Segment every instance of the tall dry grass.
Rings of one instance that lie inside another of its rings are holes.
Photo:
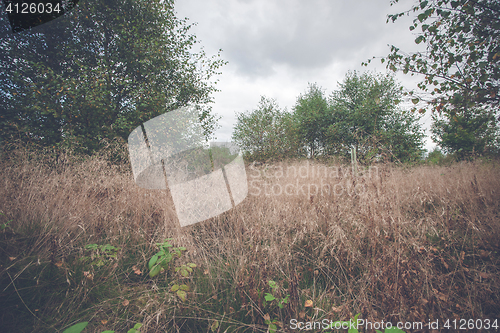
[[[140,189],[135,185],[127,161],[116,164],[109,163],[111,154],[127,154],[121,145],[100,155],[84,159],[60,152],[57,156],[22,148],[10,152],[1,167],[0,209],[11,222],[2,235],[1,276],[2,291],[10,301],[22,299],[20,311],[38,331],[54,331],[75,322],[79,318],[96,321],[93,330],[99,332],[115,321],[114,329],[130,328],[132,322],[143,322],[145,332],[176,331],[208,331],[215,320],[230,331],[266,331],[265,318],[275,319],[281,331],[289,331],[289,319],[304,321],[347,319],[360,311],[362,318],[374,321],[428,322],[435,319],[474,318],[499,318],[499,290],[500,168],[493,163],[458,163],[448,167],[422,165],[409,168],[377,165],[354,176],[349,166],[306,161],[292,161],[260,166],[248,165],[249,196],[236,208],[212,219],[180,229],[168,192]],[[147,277],[147,262],[156,249],[155,243],[172,236],[174,245],[188,248],[185,260],[197,263],[196,274],[188,279],[192,291],[184,304],[168,293],[168,278],[152,279]],[[109,243],[121,248],[118,261],[98,279],[84,279],[77,259],[85,255],[84,245]],[[41,309],[42,301],[13,288],[24,279],[36,279],[35,265],[55,266],[53,278],[62,281],[57,292],[62,295]],[[283,298],[288,294],[290,302],[282,309],[264,300],[264,293],[270,292],[269,279],[279,284],[275,297]],[[0,317],[6,328],[21,325],[11,312]],[[134,274],[132,266],[141,270],[142,275]],[[38,312],[28,304],[37,301]],[[305,307],[306,300],[312,300],[313,307]],[[125,308],[123,300],[131,303]]]

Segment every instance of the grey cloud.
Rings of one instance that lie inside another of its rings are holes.
[[[273,65],[285,65],[300,69],[315,69],[323,67],[336,60],[348,60],[359,50],[377,42],[380,33],[388,30],[385,23],[387,6],[372,0],[346,1],[341,0],[333,1],[308,1],[292,0],[287,2],[277,1],[240,1],[236,2],[218,1],[209,1],[211,13],[207,14],[205,26],[213,27],[213,34],[209,37],[224,50],[224,56],[237,70],[239,74],[252,77],[259,76],[265,77],[273,74]]]

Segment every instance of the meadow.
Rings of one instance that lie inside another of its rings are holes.
[[[20,146],[2,153],[0,173],[0,332],[61,332],[80,321],[89,323],[83,332],[126,332],[140,322],[140,332],[299,332],[298,323],[348,320],[356,316],[370,322],[423,323],[423,327],[406,328],[406,332],[429,331],[429,321],[460,323],[460,319],[493,320],[500,318],[500,167],[497,161],[479,161],[432,165],[399,166],[384,164],[362,167],[354,174],[350,166],[333,161],[291,160],[248,166],[249,196],[235,208],[209,220],[180,228],[168,191],[141,189],[135,185],[124,145],[117,144],[92,157],[77,156],[68,151],[38,150]]]

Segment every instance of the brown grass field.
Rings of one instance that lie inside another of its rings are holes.
[[[500,167],[496,161],[461,162],[445,166],[420,165],[409,167],[379,165],[363,169],[355,177],[349,166],[317,161],[285,161],[255,167],[248,164],[249,196],[239,205],[223,215],[180,229],[169,194],[165,191],[140,189],[135,185],[128,161],[109,163],[111,153],[124,153],[125,147],[85,159],[66,153],[37,152],[24,146],[2,154],[0,197],[0,314],[0,332],[60,332],[78,322],[90,322],[83,332],[128,331],[137,323],[142,323],[141,332],[242,332],[295,331],[290,323],[348,320],[357,314],[367,322],[420,323],[405,332],[431,332],[428,322],[439,320],[441,332],[446,319],[459,330],[460,319],[474,319],[473,331],[487,320],[500,320]],[[176,247],[187,248],[154,278],[149,277],[148,263],[166,237]],[[172,288],[173,284],[184,284],[189,288],[184,302]],[[174,270],[188,263],[197,264],[186,278]],[[268,281],[274,281],[277,285],[272,289]],[[374,331],[361,326],[360,331]]]

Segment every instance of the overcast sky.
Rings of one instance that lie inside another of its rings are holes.
[[[213,111],[222,117],[219,123],[222,127],[216,134],[218,141],[229,141],[236,121],[235,113],[256,109],[261,96],[275,98],[281,108],[292,109],[299,94],[306,92],[309,83],[316,83],[324,89],[327,95],[338,88],[338,82],[342,82],[348,70],[386,72],[385,66],[381,64],[379,59],[374,59],[367,68],[360,64],[373,57],[387,56],[390,50],[387,44],[394,45],[407,52],[416,51],[415,36],[408,28],[414,18],[405,16],[394,23],[386,23],[387,15],[407,10],[414,2],[410,0],[403,0],[395,6],[390,6],[390,0],[190,0],[177,0],[175,9],[179,18],[189,18],[189,22],[198,24],[191,29],[208,55],[215,55],[219,49],[223,50],[220,56],[229,63],[222,67],[217,86],[221,91],[214,94]],[[419,78],[399,73],[395,76],[405,88],[415,89]],[[427,129],[425,148],[430,149],[435,146]],[[430,114],[426,114],[421,121],[428,130],[431,122]]]

